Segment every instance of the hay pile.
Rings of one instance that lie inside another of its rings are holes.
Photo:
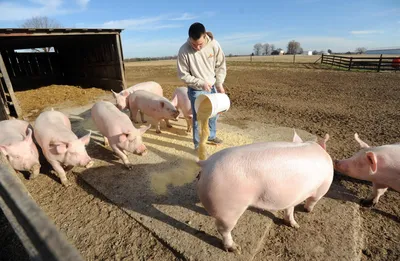
[[[33,119],[39,115],[45,108],[49,107],[72,106],[80,106],[91,102],[102,96],[109,95],[111,92],[96,88],[86,88],[84,89],[78,86],[60,85],[52,85],[25,91],[14,92],[19,102],[24,118]]]

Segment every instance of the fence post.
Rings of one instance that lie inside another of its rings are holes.
[[[294,53],[293,58],[293,63],[295,63],[295,57],[296,55]]]
[[[333,58],[331,62],[331,67],[332,67],[335,60],[335,56],[333,56]]]
[[[379,61],[378,66],[377,72],[380,72],[380,69],[382,61],[382,55],[381,53]]]
[[[352,62],[353,57],[350,57],[350,60],[348,69],[350,72],[351,68]]]
[[[342,57],[340,57],[339,62],[339,68],[341,68],[342,64]]]
[[[324,62],[324,54],[321,54],[321,64],[325,63]]]

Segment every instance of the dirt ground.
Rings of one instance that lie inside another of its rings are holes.
[[[231,108],[225,115],[223,122],[241,127],[245,121],[251,121],[302,129],[319,136],[331,135],[326,148],[333,158],[347,158],[359,149],[354,139],[354,132],[358,132],[361,139],[372,145],[398,142],[400,138],[400,73],[374,73],[335,71],[312,64],[282,64],[234,62],[228,62],[228,75],[225,86],[231,101]],[[34,183],[24,180],[25,185],[42,208],[87,260],[174,260],[182,257],[174,252],[137,222],[132,221],[127,214],[114,205],[79,178],[79,174],[68,177],[74,184],[70,190],[64,190],[50,175],[41,183]],[[362,260],[400,260],[400,194],[390,189],[381,199],[378,205],[372,209],[360,208],[364,238],[364,247],[362,253]],[[257,255],[255,260],[269,260],[273,256],[278,254],[282,260],[309,260],[310,256],[306,248],[300,256],[291,252],[291,243],[295,242],[297,248],[301,248],[301,241],[292,230],[275,223],[266,238],[265,245]],[[126,66],[127,80],[129,85],[144,81],[153,80],[163,85],[165,97],[170,98],[175,87],[183,85],[177,78],[175,65],[154,65],[142,66]],[[335,185],[342,186],[356,197],[356,201],[368,195],[372,189],[370,183],[347,178],[337,173],[334,181]],[[318,220],[306,240],[329,240],[318,237],[318,231],[323,229],[324,220]]]

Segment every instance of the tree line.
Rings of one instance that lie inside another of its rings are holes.
[[[284,49],[280,48],[275,48],[275,44],[263,43],[256,43],[253,48],[254,53],[253,51],[252,55],[258,55],[256,56],[265,55],[279,55],[282,50]],[[300,43],[294,40],[290,41],[289,41],[286,47],[286,51],[285,54],[303,54],[304,52],[303,48],[302,48]],[[354,53],[358,54],[362,54],[366,52],[367,49],[363,47],[360,47],[356,48]],[[311,52],[314,55],[325,53],[323,50],[319,51],[315,50]],[[327,49],[327,53],[331,54],[333,53],[331,49]],[[346,54],[351,54],[351,52],[346,52]]]

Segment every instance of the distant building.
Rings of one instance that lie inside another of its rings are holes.
[[[365,54],[381,54],[396,55],[400,55],[400,47],[388,47],[386,48],[382,48],[370,49],[365,52]]]

